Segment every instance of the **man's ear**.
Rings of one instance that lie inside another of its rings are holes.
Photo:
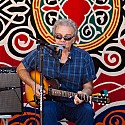
[[[78,43],[79,39],[78,34],[74,39],[74,43],[72,44]]]

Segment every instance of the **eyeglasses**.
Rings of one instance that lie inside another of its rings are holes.
[[[60,39],[61,41],[62,38],[67,41],[70,41],[75,35],[72,36],[68,35],[64,36],[64,37],[60,34],[56,34],[53,36],[57,39]]]

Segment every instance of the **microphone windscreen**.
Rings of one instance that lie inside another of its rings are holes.
[[[55,50],[58,57],[60,59],[62,55],[62,52],[64,48],[64,46],[57,44],[53,44],[54,48],[54,50]]]

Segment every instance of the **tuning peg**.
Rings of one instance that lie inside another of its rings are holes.
[[[100,91],[100,93],[105,95],[106,97],[108,95],[108,91],[107,90],[104,90]]]

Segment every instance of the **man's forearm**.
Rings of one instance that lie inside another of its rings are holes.
[[[30,73],[25,70],[27,69],[17,69],[17,71],[16,71],[19,76],[23,82],[24,82],[30,86],[32,87],[34,85],[34,81],[31,79],[30,74]]]

